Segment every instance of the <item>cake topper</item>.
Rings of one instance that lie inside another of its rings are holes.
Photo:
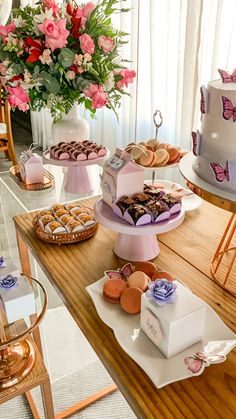
[[[223,83],[235,83],[236,81],[236,69],[234,69],[232,74],[230,74],[226,71],[224,70],[218,69],[218,71],[221,77]]]
[[[230,99],[224,96],[222,96],[222,102],[223,110],[222,115],[225,120],[230,120],[232,117],[234,123],[236,120],[236,107],[234,107]]]
[[[200,154],[201,138],[202,138],[200,133],[197,129],[197,132],[194,132],[194,131],[190,134],[192,134],[192,140],[193,144],[192,149],[193,153],[195,156],[199,156]]]
[[[220,164],[214,163],[210,163],[210,165],[214,173],[216,181],[219,182],[229,181],[230,179],[229,163],[227,159],[226,163],[226,167],[224,169]]]
[[[163,122],[163,118],[161,114],[161,111],[160,110],[156,110],[153,115],[153,121],[156,128],[155,137],[156,141],[157,139],[158,133],[158,129],[159,129]]]

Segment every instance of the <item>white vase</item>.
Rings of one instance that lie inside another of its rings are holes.
[[[85,119],[80,116],[79,111],[79,106],[76,102],[68,114],[63,114],[61,119],[53,123],[52,128],[52,138],[54,145],[62,141],[66,142],[84,140],[89,140],[90,136],[90,128],[89,124]]]

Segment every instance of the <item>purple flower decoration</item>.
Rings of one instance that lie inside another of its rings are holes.
[[[17,281],[17,277],[14,276],[10,274],[8,274],[8,275],[0,277],[0,288],[7,290],[15,286],[16,286]]]
[[[166,280],[162,279],[158,279],[158,280],[150,282],[148,285],[149,290],[146,293],[147,297],[151,298],[156,303],[161,306],[162,305],[167,304],[174,303],[176,299],[176,291],[177,285],[171,281]]]
[[[0,268],[6,267],[6,262],[3,256],[1,256],[0,259]]]

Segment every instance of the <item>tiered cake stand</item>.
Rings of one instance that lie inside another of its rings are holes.
[[[181,159],[179,168],[181,173],[185,179],[187,185],[194,193],[210,203],[223,209],[230,211],[232,214],[221,239],[211,262],[210,268],[213,280],[219,284],[223,288],[236,297],[236,271],[235,267],[236,253],[236,247],[231,245],[236,229],[236,195],[213,186],[200,178],[195,172],[192,167],[194,157],[192,153],[189,153]]]
[[[101,200],[95,202],[94,211],[96,219],[99,223],[112,230],[118,233],[118,236],[114,248],[114,253],[121,258],[130,261],[141,261],[153,259],[159,255],[160,249],[156,235],[158,234],[167,232],[177,227],[183,222],[185,215],[184,209],[178,213],[171,216],[168,220],[154,224],[154,223],[138,227],[127,224],[127,223],[114,214],[111,208]]]
[[[87,193],[92,192],[94,188],[93,181],[89,172],[89,166],[97,164],[102,165],[106,161],[110,154],[109,150],[107,148],[107,155],[103,156],[96,159],[82,161],[64,160],[58,160],[50,158],[50,152],[47,150],[43,153],[44,161],[48,164],[59,166],[67,168],[65,175],[65,191],[71,193]]]

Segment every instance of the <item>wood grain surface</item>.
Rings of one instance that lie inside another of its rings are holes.
[[[36,212],[14,217],[17,230],[42,268],[46,275],[61,297],[71,314],[116,383],[138,418],[146,419],[161,418],[236,418],[236,353],[234,349],[228,356],[226,362],[206,368],[201,376],[183,380],[166,386],[161,389],[157,389],[146,374],[121,348],[117,342],[112,331],[100,319],[85,287],[101,278],[105,270],[120,267],[124,262],[113,254],[113,248],[116,234],[100,225],[96,234],[93,238],[77,244],[58,246],[42,242],[35,237],[31,222]],[[205,202],[200,209],[186,216],[184,223],[176,230],[159,236],[161,252],[156,261],[161,268],[169,271],[188,285],[194,293],[211,305],[231,329],[236,333],[236,322],[235,317],[236,299],[222,289],[210,279],[209,268],[209,263],[230,214],[213,207]],[[92,205],[96,200],[84,200],[83,205]],[[66,340],[66,329],[64,333]]]

